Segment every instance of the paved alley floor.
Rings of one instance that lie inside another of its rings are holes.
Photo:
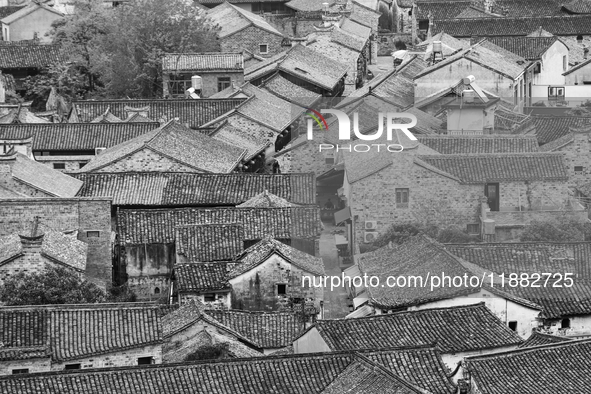
[[[326,223],[323,223],[325,227],[321,235],[320,242],[320,256],[322,257],[325,267],[326,276],[341,276],[342,272],[339,265],[338,253],[333,232],[337,228]],[[345,287],[338,287],[331,291],[330,286],[324,288],[324,319],[333,319],[345,317],[349,312],[347,293]]]

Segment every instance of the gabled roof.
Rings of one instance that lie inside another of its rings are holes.
[[[0,140],[17,140],[32,137],[32,151],[48,151],[57,150],[61,151],[76,150],[93,150],[99,147],[109,148],[147,133],[158,128],[159,123],[58,123],[18,124],[7,126],[0,126]]]
[[[277,240],[269,237],[265,237],[261,241],[245,250],[235,258],[240,262],[229,272],[229,278],[235,278],[255,268],[259,265],[268,260],[272,255],[277,254],[288,262],[308,273],[319,275],[324,275],[325,271],[324,264],[322,258],[316,257],[304,252],[300,251]]]
[[[123,120],[119,118],[107,111],[107,112],[103,114],[92,120],[91,119],[91,123],[114,123],[123,122]]]
[[[557,41],[561,42],[564,46],[568,47],[564,42],[557,37],[534,37],[512,36],[508,36],[506,37],[491,37],[487,38],[487,41],[517,55],[528,60],[536,60],[541,58],[552,45]],[[472,36],[471,41],[473,44],[481,40],[481,38],[473,37]]]
[[[208,135],[215,139],[226,143],[231,144],[246,150],[245,160],[250,160],[266,150],[271,144],[268,135],[269,132],[274,133],[271,129],[263,126],[239,113],[234,112],[230,115],[217,127]],[[240,119],[240,127],[236,127],[232,125],[234,118]]]
[[[27,6],[2,6],[4,7],[0,7],[0,20],[22,9]]]
[[[455,17],[456,19],[477,18],[486,18],[499,17],[503,17],[503,15],[493,14],[495,13],[487,12],[483,7],[470,6],[465,9],[459,14]]]
[[[533,115],[531,120],[535,126],[535,132],[539,145],[542,146],[571,134],[571,129],[575,129],[591,125],[591,117],[585,116],[537,116]]]
[[[351,319],[319,320],[314,325],[331,350],[381,349],[387,347],[413,347],[435,344],[437,349],[443,353],[455,353],[513,346],[520,344],[523,340],[494,315],[482,302],[474,305],[432,309],[404,312]]]
[[[587,0],[571,0],[561,5],[567,12],[575,14],[591,14],[591,3]]]
[[[185,263],[175,264],[174,269],[174,275],[176,279],[177,291],[184,293],[198,292],[197,293],[225,290],[229,291],[232,288],[227,280],[227,267],[226,263],[220,262],[207,263],[201,262]]]
[[[7,307],[0,308],[0,333],[0,341],[8,347],[50,346],[52,360],[56,362],[81,359],[103,354],[112,353],[161,343],[160,313],[158,308],[128,303],[116,304],[57,305],[39,306]]]
[[[458,136],[452,135],[417,135],[419,142],[442,154],[469,154],[492,153],[521,153],[538,152],[539,148],[537,140],[535,136],[516,135],[509,135],[503,134],[501,135]]]
[[[355,35],[365,41],[370,38],[371,34],[371,28],[354,21],[349,18],[345,17],[341,22],[340,29],[344,31]]]
[[[315,93],[295,84],[284,77],[281,74],[277,73],[265,80],[263,84],[259,87],[281,98],[299,106],[305,107],[309,107],[313,106],[315,102],[319,100],[321,96],[319,93]]]
[[[39,69],[47,67],[54,63],[60,61],[62,57],[58,45],[45,45],[39,44],[37,45],[0,45],[0,69],[5,70],[5,69],[34,68]]]
[[[342,393],[339,387],[346,387],[350,377],[355,377],[356,387],[350,394],[429,394],[429,392],[418,388],[361,355],[349,352],[261,357],[230,360],[187,362],[176,364],[146,365],[131,367],[92,369],[39,373],[28,375],[12,375],[0,377],[0,391],[23,394],[37,394],[41,392],[48,394],[56,394],[66,392],[100,392],[104,394],[127,394],[136,393],[139,386],[148,393],[175,394],[173,393],[218,394],[274,392],[296,394],[321,394],[334,383],[336,385],[342,379],[337,392]]]
[[[176,227],[175,246],[176,252],[185,262],[195,262],[232,261],[237,255],[243,251],[244,232],[241,224],[218,224],[184,225]]]
[[[118,213],[117,220],[120,231],[121,242],[129,244],[171,243],[175,241],[175,227],[179,225],[190,224],[223,223],[242,223],[244,230],[244,240],[258,240],[268,236],[279,239],[303,238],[307,239],[317,237],[320,232],[320,216],[318,207],[296,207],[294,208],[229,208],[197,209],[191,208],[136,210],[121,209]]]
[[[292,0],[288,2],[287,1],[286,6],[293,9],[297,11],[301,11],[305,12],[322,10],[323,4],[315,0]],[[328,0],[329,8],[336,3],[336,0]]]
[[[458,155],[417,156],[414,162],[421,161],[459,178],[462,183],[475,184],[493,182],[546,180],[547,181],[564,180],[568,179],[564,156],[559,153],[543,153],[514,154],[492,154]]]
[[[395,105],[401,109],[409,107],[413,105],[415,100],[414,91],[415,89],[414,82],[396,71],[392,71],[380,75],[369,82],[361,88],[351,93],[348,97],[362,97],[370,94],[383,99]]]
[[[294,203],[307,205],[316,203],[315,175],[311,173],[305,174],[296,173],[284,174],[254,174],[234,173],[228,174],[194,173],[153,172],[137,173],[132,172],[122,173],[104,173],[86,173],[73,175],[84,183],[78,194],[82,197],[105,197],[109,196],[113,198],[113,205],[122,205],[181,206],[234,206],[245,202],[263,191],[267,190],[271,193]]]
[[[208,72],[216,72],[229,71],[238,72],[244,70],[244,63],[242,53],[221,53],[215,52],[213,53],[168,53],[163,56],[162,61],[162,67],[163,71],[174,71],[178,72],[183,71]]]
[[[291,203],[285,199],[277,196],[265,190],[264,192],[260,193],[243,203],[236,206],[239,207],[266,208],[291,207],[298,206],[295,204]]]
[[[197,100],[157,99],[111,100],[93,101],[95,100],[72,101],[73,109],[80,122],[89,122],[109,109],[112,114],[122,119],[128,118],[128,111],[135,112],[145,110],[148,118],[158,122],[166,122],[177,118],[180,123],[187,124],[192,128],[198,127],[235,108],[246,99],[240,98],[232,98],[212,99],[206,98]]]
[[[555,344],[560,343],[568,342],[572,340],[572,338],[542,333],[538,331],[533,331],[526,341],[519,345],[518,348],[529,348],[538,346]]]
[[[255,312],[240,310],[224,310],[212,309],[205,312],[217,321],[237,332],[262,349],[275,348],[281,348],[290,345],[299,335],[304,330],[304,326],[301,315],[293,312]]]
[[[464,361],[464,366],[472,377],[479,391],[484,394],[506,393],[508,387],[518,387],[519,392],[523,394],[547,394],[568,391],[575,393],[586,393],[591,382],[588,371],[591,367],[591,359],[588,355],[591,351],[591,340],[588,339],[522,349],[482,356],[467,357]]]
[[[278,36],[283,36],[283,34],[261,17],[231,4],[227,2],[225,2],[207,12],[208,17],[221,28],[218,34],[220,38],[225,38],[252,26]]]
[[[107,149],[99,155],[95,157],[82,168],[79,172],[89,172],[98,170],[130,156],[137,152],[144,150],[149,150],[198,171],[227,173],[232,171],[246,154],[246,150],[220,141],[185,127],[173,121],[170,121],[157,129],[150,132]]]
[[[9,25],[14,22],[38,10],[42,9],[55,14],[59,16],[63,16],[65,15],[55,9],[44,4],[40,3],[33,2],[27,6],[18,10],[18,11],[11,13],[0,20],[0,23]]]
[[[568,75],[573,72],[591,63],[591,58],[589,59],[584,61],[570,68],[565,72],[561,75],[565,76]]]
[[[0,156],[0,162],[9,166],[12,177],[17,181],[25,184],[33,188],[41,191],[51,196],[60,197],[74,197],[82,186],[82,182],[72,177],[29,158],[21,153],[15,153],[8,156]]]
[[[456,52],[457,50],[466,48],[468,46],[467,43],[459,40],[442,31],[435,35],[418,44],[416,44],[414,48],[420,50],[424,50],[428,53],[431,53],[433,49],[433,41],[440,41],[442,45],[443,56],[449,56]]]

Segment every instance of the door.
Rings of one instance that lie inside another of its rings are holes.
[[[489,183],[485,185],[485,195],[488,199],[488,204],[491,211],[499,211],[499,184],[497,183]]]

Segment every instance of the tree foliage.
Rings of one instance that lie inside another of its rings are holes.
[[[587,241],[591,240],[591,223],[583,223],[572,220],[565,220],[558,222],[552,222],[534,221],[527,227],[521,235],[520,239],[523,243],[529,241],[536,242],[566,242]]]
[[[229,343],[216,343],[218,344],[209,345],[200,347],[193,352],[187,355],[185,361],[207,360],[220,359],[228,358],[229,348]]]
[[[55,304],[73,304],[106,302],[107,296],[103,290],[94,284],[82,279],[73,271],[63,267],[56,267],[48,265],[44,271],[30,273],[20,272],[11,276],[4,281],[4,285],[0,292],[0,301],[6,305],[32,305]]]
[[[373,246],[378,248],[386,246],[391,242],[395,244],[401,244],[411,237],[421,233],[429,236],[439,242],[444,243],[464,243],[481,242],[477,236],[470,235],[454,226],[448,226],[441,228],[434,225],[427,225],[416,223],[409,223],[407,224],[392,225],[374,241]]]

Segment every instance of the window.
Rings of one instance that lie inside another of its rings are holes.
[[[548,87],[548,98],[551,99],[556,100],[560,100],[558,99],[564,100],[565,94],[564,89],[565,91],[564,87]]]
[[[565,54],[563,57],[563,71],[566,71],[568,66],[567,60],[567,56]]]
[[[54,169],[61,170],[65,170],[65,163],[54,163],[53,166]]]
[[[160,288],[158,287],[157,286],[154,290],[154,294],[160,294]]]
[[[12,372],[13,376],[15,374],[25,374],[29,373],[29,369],[25,368],[23,369],[13,369]]]
[[[467,227],[467,233],[470,234],[480,234],[480,224],[478,223],[474,224],[468,224]]]
[[[578,35],[576,38],[578,43],[581,44],[583,41],[583,37],[582,35]]]
[[[575,166],[574,169],[575,174],[583,174],[584,167],[582,166]]]
[[[87,231],[86,234],[87,238],[99,238],[100,236],[100,231]]]
[[[79,364],[66,364],[65,367],[66,370],[70,370],[81,369],[81,364],[77,363]]]
[[[396,198],[396,204],[397,208],[408,208],[409,198],[409,189],[407,188],[397,188],[396,190],[395,188]]]
[[[169,87],[169,93],[173,96],[182,96],[184,97],[186,90],[192,87],[191,78],[192,74],[173,74],[168,77],[170,78],[168,83]]]
[[[207,293],[209,294],[204,294],[204,301],[207,302],[213,302],[217,299],[216,298],[214,293]]]
[[[561,327],[562,329],[566,329],[570,328],[570,319],[566,318],[561,320]]]
[[[277,284],[277,294],[279,295],[283,295],[287,294],[287,285],[285,284]]]
[[[155,363],[153,357],[149,356],[150,357],[141,357],[137,359],[138,363],[138,365],[147,365]]]
[[[4,41],[9,41],[9,32],[8,27],[5,27],[4,30],[4,38],[3,36]]]
[[[509,321],[508,324],[508,326],[511,330],[516,331],[517,329],[517,321]]]
[[[218,92],[230,87],[231,83],[231,81],[230,77],[218,77]]]
[[[259,53],[262,54],[267,54],[268,52],[268,44],[259,44]]]

